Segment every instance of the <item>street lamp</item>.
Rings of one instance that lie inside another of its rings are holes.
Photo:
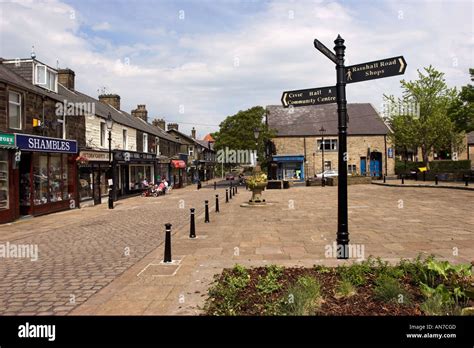
[[[113,164],[112,157],[112,153],[111,142],[112,138],[111,136],[111,132],[113,125],[113,121],[110,111],[106,120],[106,125],[108,132],[109,157],[109,167],[111,171],[112,183],[111,187],[109,187],[109,191],[108,206],[109,210],[114,208],[113,202],[114,190],[115,184],[113,180],[114,176],[112,162]]]
[[[319,131],[321,135],[322,139],[321,143],[322,153],[322,185],[324,188],[325,184],[325,180],[324,175],[325,168],[324,153],[325,148],[324,137],[326,130],[322,125]]]

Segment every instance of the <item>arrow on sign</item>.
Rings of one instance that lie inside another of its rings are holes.
[[[336,87],[333,86],[329,87],[324,87],[308,89],[291,91],[287,91],[283,92],[281,100],[282,104],[285,108],[291,106],[295,107],[312,105],[316,105],[332,103],[336,103]]]
[[[314,45],[316,49],[317,49],[322,53],[328,58],[336,64],[337,64],[337,60],[336,56],[332,51],[319,41],[320,40],[315,39],[314,41]]]
[[[407,65],[405,60],[403,56],[399,56],[381,60],[369,62],[352,66],[346,67],[345,73],[346,79],[346,83],[360,82],[375,79],[389,77],[404,74]]]

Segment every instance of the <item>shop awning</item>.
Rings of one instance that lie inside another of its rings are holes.
[[[172,160],[171,162],[171,166],[174,168],[186,168],[186,163],[182,160]]]

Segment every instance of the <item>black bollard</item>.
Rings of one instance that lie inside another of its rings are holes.
[[[218,189],[217,188],[217,183],[215,180],[214,185],[214,190]]]
[[[469,178],[468,175],[465,175],[465,186],[469,186],[468,182]]]
[[[383,178],[383,183],[386,183],[386,175],[384,175]]]
[[[195,210],[196,209],[192,208],[190,210],[191,215],[190,216],[190,233],[189,238],[196,238],[195,223]]]
[[[325,187],[326,183],[325,178],[322,178],[321,185],[323,187]]]
[[[209,211],[208,200],[205,200],[205,221],[203,222],[208,223],[210,222],[209,215]]]
[[[215,212],[219,212],[220,211],[219,208],[219,195],[217,194],[215,195],[216,199],[215,197],[216,201]]]
[[[228,189],[226,187],[226,202],[224,203],[228,203],[229,201]]]
[[[197,190],[201,189],[202,185],[201,187],[201,181],[199,180],[197,184]]]
[[[235,186],[235,194],[239,193],[238,192],[238,186]]]
[[[232,193],[233,189],[231,185],[230,187],[229,194],[229,199],[232,199],[233,194]]]
[[[438,175],[435,175],[435,185],[438,185]]]
[[[168,223],[166,223],[165,226],[166,229],[165,242],[164,261],[165,263],[172,262],[171,253],[171,228],[172,224]]]
[[[108,209],[114,209],[113,194],[112,190],[113,189],[109,188],[108,205]]]
[[[404,184],[404,176],[402,173],[401,177],[402,181],[401,183]]]

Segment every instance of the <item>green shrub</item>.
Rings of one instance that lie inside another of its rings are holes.
[[[420,167],[424,167],[424,166],[423,162],[417,162],[407,161],[405,167],[405,161],[403,161],[396,159],[395,164],[395,172],[396,174],[409,173],[410,171],[415,170]]]
[[[317,313],[317,308],[320,302],[321,294],[320,284],[316,279],[310,276],[300,276],[292,286],[290,286],[287,292],[286,301],[282,308],[282,313],[289,315],[309,315]]]
[[[350,281],[346,280],[341,280],[338,284],[336,288],[336,292],[335,297],[338,298],[348,297],[352,296],[356,294],[356,290],[354,286]]]
[[[256,287],[259,292],[263,294],[269,294],[278,290],[282,287],[278,282],[279,278],[283,271],[283,268],[275,265],[271,265],[266,267],[267,272],[265,276],[260,276],[259,280]]]
[[[394,302],[405,305],[410,303],[411,298],[409,293],[401,286],[399,280],[386,275],[381,275],[376,279],[374,291],[374,295],[376,299],[387,302]]]
[[[436,173],[450,173],[462,171],[469,171],[471,168],[471,160],[460,160],[456,161],[448,160],[438,160],[436,161],[430,161],[429,164],[430,171]]]

